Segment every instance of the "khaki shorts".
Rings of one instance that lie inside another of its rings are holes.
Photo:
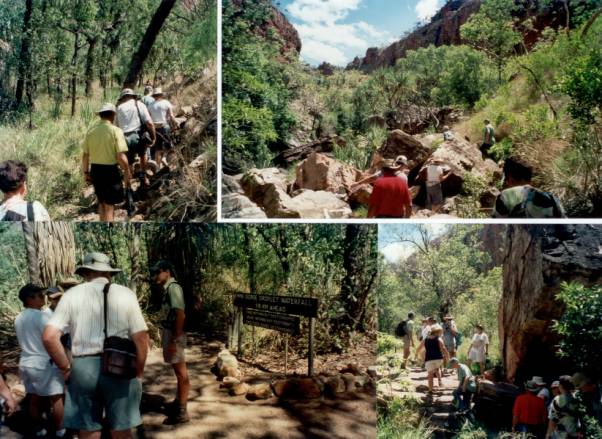
[[[172,331],[168,329],[162,329],[162,341],[163,355],[165,363],[170,364],[176,364],[185,362],[185,352],[187,340],[186,339],[186,334],[182,334],[176,341],[176,352],[172,355],[168,354],[168,349],[169,343],[172,337]]]
[[[437,360],[432,360],[426,361],[425,366],[427,372],[431,372],[435,371],[441,367],[443,366],[443,362],[442,358]]]

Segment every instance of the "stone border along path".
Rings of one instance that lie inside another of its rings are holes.
[[[421,414],[430,419],[429,425],[435,429],[433,439],[441,439],[449,437],[447,424],[450,419],[452,411],[453,391],[457,386],[457,377],[455,371],[442,378],[443,387],[438,387],[436,377],[434,381],[434,390],[432,395],[428,395],[428,387],[427,372],[421,368],[416,366],[409,366],[409,374],[405,376],[394,374],[389,377],[390,382],[378,384],[378,395],[383,397],[387,400],[397,397],[404,398],[417,398],[422,401]],[[400,382],[405,381],[410,382],[410,390]]]
[[[216,439],[220,438],[253,439],[299,439],[306,438],[331,439],[346,439],[352,437],[376,437],[376,415],[374,394],[367,392],[342,393],[335,398],[322,397],[305,400],[281,400],[274,396],[264,400],[250,401],[244,396],[230,396],[227,389],[219,387],[221,383],[211,370],[223,346],[221,342],[190,337],[186,354],[191,387],[188,409],[192,422],[178,426],[164,426],[164,404],[173,401],[177,382],[170,366],[163,363],[161,349],[155,347],[149,352],[143,384],[144,393],[141,408],[143,415],[143,429],[138,430],[137,438],[170,439]],[[255,376],[240,378],[248,384],[256,384],[270,381],[276,375],[259,371]],[[15,439],[23,437],[2,426],[0,433],[1,439]],[[15,384],[17,377],[11,376],[10,385],[22,395],[22,386]]]

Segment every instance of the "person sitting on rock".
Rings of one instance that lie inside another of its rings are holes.
[[[455,137],[449,126],[444,126],[443,129],[443,140],[446,141],[451,141],[455,139]]]
[[[536,396],[540,390],[539,386],[534,382],[529,380],[525,384],[525,392],[516,398],[513,409],[513,417],[512,426],[513,432],[527,433],[533,435],[539,439],[543,438],[548,420],[546,407],[544,400]]]
[[[395,175],[401,178],[408,182],[407,177],[410,171],[408,164],[408,160],[406,156],[400,155],[395,159],[395,163],[399,168]],[[383,176],[383,172],[381,168],[381,170],[362,179],[352,184],[350,188],[352,192],[356,190],[359,187],[364,184],[369,184],[373,183],[376,179]]]
[[[0,204],[0,221],[50,221],[49,214],[42,204],[36,201],[32,202],[28,202],[25,198],[27,194],[27,176],[28,168],[23,162],[10,160],[0,163],[0,189],[4,194],[4,198]]]
[[[412,198],[408,186],[407,179],[401,178],[397,174],[402,166],[396,164],[394,160],[390,159],[384,159],[382,168],[383,175],[374,181],[372,194],[370,195],[368,217],[371,218],[410,218],[412,211]]]
[[[497,198],[495,204],[493,215],[494,218],[566,218],[564,210],[560,202],[554,194],[535,188],[530,185],[533,173],[531,167],[519,158],[508,158],[505,162],[503,167],[505,188]]]
[[[466,364],[460,363],[456,357],[452,357],[449,362],[449,367],[457,370],[457,374],[459,382],[457,388],[453,391],[454,401],[454,405],[461,411],[470,409],[472,397],[476,391],[476,381],[470,369]]]

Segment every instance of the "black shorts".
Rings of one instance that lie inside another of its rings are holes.
[[[128,153],[127,153],[130,164],[132,163],[137,155],[141,157],[146,154],[147,144],[141,140],[139,133],[135,131],[130,133],[125,136],[128,149]]]
[[[123,202],[125,198],[124,195],[123,179],[118,165],[110,165],[92,164],[90,174],[96,195],[100,203],[114,205]]]
[[[172,149],[173,145],[171,137],[171,132],[169,126],[164,126],[156,129],[156,141],[153,147],[154,152],[168,150]]]

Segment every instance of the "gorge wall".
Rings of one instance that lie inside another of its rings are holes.
[[[499,311],[499,334],[504,368],[510,380],[521,383],[536,374],[549,380],[562,374],[571,372],[567,363],[558,359],[555,353],[558,336],[552,330],[553,320],[561,317],[564,311],[562,305],[554,298],[561,288],[561,283],[574,281],[589,286],[602,283],[602,225],[509,225],[506,235],[503,268],[503,293]]]

